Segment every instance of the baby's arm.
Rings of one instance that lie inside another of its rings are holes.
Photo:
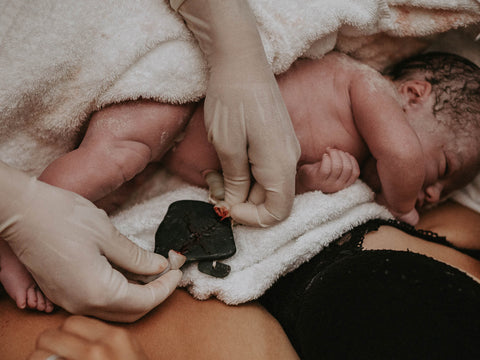
[[[407,220],[411,223],[416,223],[419,218],[415,216],[414,209],[417,195],[423,184],[425,175],[423,152],[418,137],[407,121],[391,84],[380,76],[372,78],[361,74],[353,79],[350,88],[350,95],[353,114],[357,128],[367,145],[372,156],[376,161],[376,169],[380,181],[381,191],[379,198],[384,200],[385,204],[395,216]]]
[[[183,128],[191,112],[191,108],[187,106],[183,107],[147,101],[140,101],[114,105],[93,114],[84,138],[79,147],[54,161],[44,171],[38,179],[51,184],[77,193],[92,201],[101,199],[143,170],[149,162],[157,160],[163,156]]]
[[[319,190],[325,193],[333,193],[344,189],[352,184],[358,179],[360,172],[357,160],[349,153],[336,149],[328,148],[321,161],[311,164],[307,164],[301,165],[297,171],[296,194],[303,193],[309,191]]]

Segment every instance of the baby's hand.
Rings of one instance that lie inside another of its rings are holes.
[[[408,212],[406,213],[401,213],[392,209],[392,207],[388,205],[386,201],[383,193],[378,193],[377,195],[376,193],[375,201],[379,204],[384,206],[388,208],[388,209],[395,218],[399,220],[409,224],[413,226],[417,225],[417,224],[419,220],[419,215],[418,211],[414,208]]]
[[[321,161],[311,164],[302,165],[297,172],[297,193],[302,193],[308,191],[319,190],[325,193],[333,193],[346,188],[355,182],[359,178],[360,170],[357,160],[350,154],[341,150],[328,148]]]

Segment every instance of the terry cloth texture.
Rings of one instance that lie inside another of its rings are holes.
[[[324,247],[347,231],[371,219],[392,217],[386,209],[373,202],[373,192],[363,183],[359,181],[350,187],[337,193],[328,195],[316,191],[296,196],[291,215],[280,224],[262,229],[243,226],[234,226],[234,235],[237,251],[235,255],[221,262],[231,266],[231,272],[226,278],[216,278],[199,272],[196,263],[189,264],[185,269],[181,285],[186,287],[198,300],[214,296],[228,304],[237,304],[258,298],[281,276],[291,271],[310,259]],[[179,200],[195,200],[208,201],[208,191],[191,186],[185,186],[175,191],[168,192],[136,205],[119,213],[111,219],[120,232],[142,247],[154,251],[154,235],[170,204]]]

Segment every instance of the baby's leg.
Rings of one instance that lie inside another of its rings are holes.
[[[16,303],[20,309],[25,309],[26,307],[49,313],[53,311],[54,305],[44,295],[37,286],[31,275],[21,262],[18,259],[5,241],[0,239],[0,280],[5,290]]]
[[[180,176],[186,181],[192,184],[203,187],[207,187],[208,185],[205,179],[206,174],[211,171],[220,171],[221,167],[215,150],[212,144],[208,142],[206,129],[204,125],[203,106],[199,105],[185,129],[181,142],[177,143],[165,156],[161,162],[173,173]]]
[[[77,193],[93,201],[99,200],[139,173],[151,162],[159,160],[173,144],[175,139],[183,129],[196,105],[192,104],[182,106],[165,104],[151,101],[133,101],[125,103],[112,105],[93,114],[86,133],[78,149],[74,150],[51,163],[41,175],[39,179],[56,186],[64,188]]]

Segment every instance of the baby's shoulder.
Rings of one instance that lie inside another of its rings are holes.
[[[339,81],[349,88],[354,84],[356,88],[365,88],[365,90],[372,87],[379,88],[387,86],[388,82],[380,72],[370,66],[359,61],[343,53],[337,52],[331,52],[325,56],[323,60],[325,65],[329,68],[330,73]]]
[[[357,75],[367,75],[378,76],[381,74],[379,72],[370,66],[359,61],[346,54],[337,51],[333,51],[325,55],[323,59],[332,69]]]

